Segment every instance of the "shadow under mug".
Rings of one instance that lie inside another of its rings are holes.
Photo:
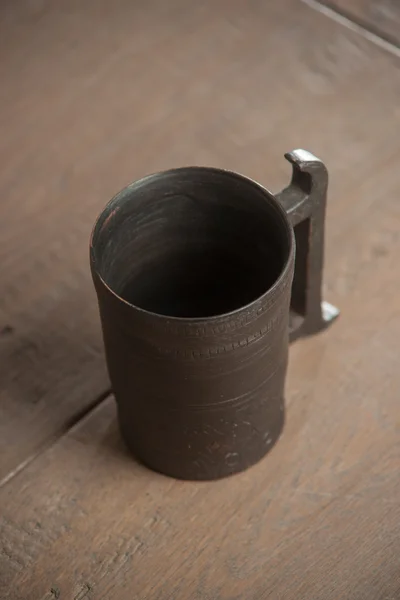
[[[98,298],[108,369],[117,404],[120,429],[127,445],[143,463],[159,472],[182,479],[215,479],[241,471],[258,461],[271,449],[281,433],[284,422],[284,385],[288,359],[288,340],[322,330],[339,312],[332,306],[321,302],[324,221],[328,172],[322,162],[305,150],[296,150],[285,156],[293,165],[292,182],[276,196],[245,176],[215,168],[185,167],[148,176],[128,186],[111,200],[94,225],[90,248],[91,270]]]

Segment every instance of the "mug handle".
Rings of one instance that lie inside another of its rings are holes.
[[[290,309],[289,333],[290,341],[319,332],[331,324],[339,316],[339,309],[327,302],[322,300],[322,282],[324,259],[324,232],[328,177],[328,172],[323,162],[306,150],[298,149],[285,154],[285,158],[292,164],[293,170],[290,185],[274,195],[284,208],[294,229],[296,245],[296,257]]]

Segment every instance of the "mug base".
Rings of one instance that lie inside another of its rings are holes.
[[[263,434],[259,431],[256,443],[254,437],[241,453],[232,451],[220,453],[217,440],[211,441],[208,447],[216,450],[192,454],[188,452],[172,453],[160,448],[146,444],[146,448],[140,447],[137,437],[128,424],[128,419],[123,419],[122,410],[118,409],[118,421],[122,438],[127,448],[139,462],[151,470],[172,478],[188,481],[212,481],[228,477],[245,471],[259,462],[272,450],[282,434],[285,420],[284,402],[283,399],[275,412],[273,424],[269,421],[268,431]]]

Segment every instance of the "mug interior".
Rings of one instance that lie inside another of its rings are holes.
[[[93,268],[112,291],[130,304],[149,312],[170,317],[194,319],[216,316],[232,312],[251,303],[267,292],[275,283],[287,265],[293,245],[293,235],[286,216],[274,198],[263,188],[245,177],[221,170],[203,167],[187,167],[149,176],[127,187],[108,204],[96,223],[92,237],[91,252]]]

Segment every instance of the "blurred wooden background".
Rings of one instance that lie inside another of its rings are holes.
[[[255,599],[400,599],[400,372],[398,365],[400,330],[400,170],[400,10],[397,1],[343,0],[329,1],[329,11],[313,0],[208,0],[198,3],[184,1],[3,0],[0,11],[0,597],[8,600]],[[330,173],[325,282],[327,299],[341,307],[342,318],[326,334],[292,345],[287,390],[288,420],[283,438],[266,460],[242,475],[212,484],[180,483],[145,470],[126,454],[119,437],[104,361],[96,303],[88,267],[88,240],[92,223],[107,200],[129,181],[155,170],[189,164],[221,166],[244,173],[276,191],[286,185],[291,171],[282,153],[297,147],[307,148],[326,162]],[[388,43],[381,44],[367,33],[379,34]]]
[[[344,15],[363,27],[368,31],[375,33],[383,39],[389,41],[396,46],[400,45],[400,2],[397,0],[328,0],[323,4],[337,10],[338,13]]]

